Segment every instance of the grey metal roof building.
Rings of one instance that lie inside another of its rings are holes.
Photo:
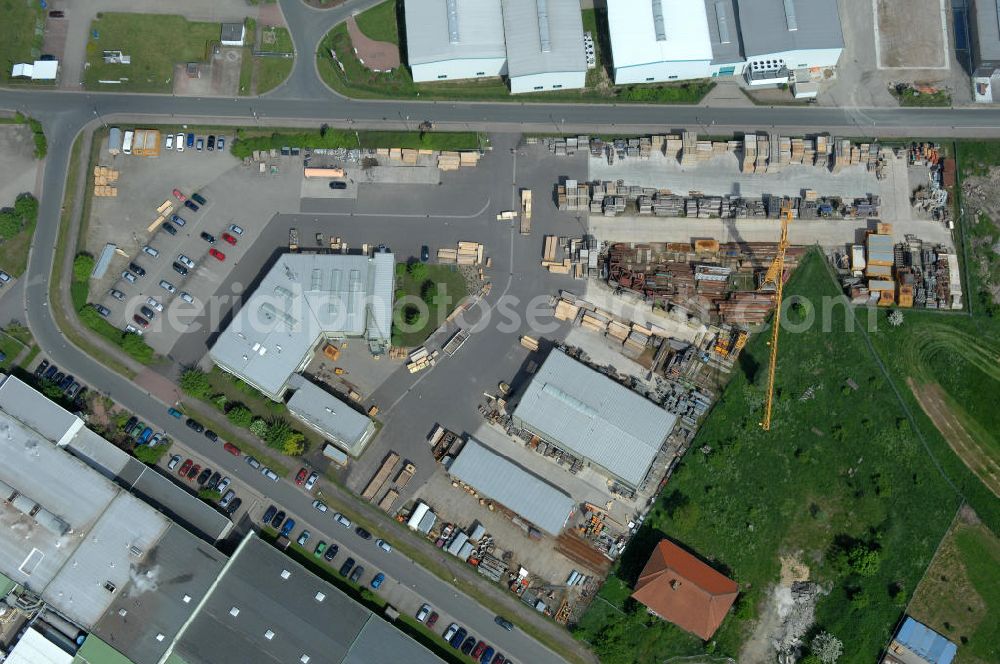
[[[969,23],[971,28],[971,43],[973,59],[974,76],[983,77],[989,77],[1000,68],[1000,8],[995,0],[973,0],[971,7],[971,15]]]
[[[211,595],[185,630],[170,649],[187,664],[246,664],[250,662],[321,664],[394,664],[400,662],[416,664],[440,664],[438,658],[327,582],[320,579],[251,532],[242,542],[222,573]]]
[[[578,0],[503,0],[502,5],[507,51],[508,74],[512,93],[546,89],[583,87],[587,70],[586,56],[584,51],[581,6]]]
[[[741,43],[741,37],[739,23],[739,16],[736,6],[736,0],[705,0],[711,45],[713,56],[712,65],[734,65],[743,62],[744,58]]]
[[[479,493],[496,501],[530,521],[546,532],[556,535],[561,531],[575,508],[575,503],[569,495],[483,444],[470,438],[447,470],[451,476],[475,488]]]
[[[415,82],[482,77],[506,74],[506,49],[500,0],[406,0],[404,8],[405,15],[407,58]]]
[[[740,26],[743,38],[744,54],[748,60],[757,56],[796,51],[813,51],[825,49],[843,49],[844,41],[839,12],[836,0],[738,0]],[[792,68],[796,63],[789,63]]]
[[[367,416],[357,411],[347,403],[302,377],[297,375],[290,385],[296,390],[287,403],[288,412],[342,448],[353,456],[358,457],[375,434],[374,422]]]
[[[606,376],[571,358],[559,350],[553,350],[534,377],[511,415],[515,425],[530,430],[545,440],[604,469],[609,474],[632,487],[638,487],[646,476],[653,461],[676,421],[676,416]]]
[[[274,400],[279,400],[287,388],[289,377],[307,364],[319,341],[327,338],[364,337],[374,349],[383,350],[390,342],[394,286],[394,254],[378,252],[374,256],[329,254],[286,254],[280,257],[225,331],[221,333],[210,351],[210,356],[217,365],[247,382]]]

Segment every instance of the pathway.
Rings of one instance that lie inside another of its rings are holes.
[[[385,71],[398,68],[400,64],[399,47],[395,44],[388,42],[376,41],[368,37],[360,30],[353,15],[347,19],[347,28],[356,53],[360,61],[369,69],[376,71]]]

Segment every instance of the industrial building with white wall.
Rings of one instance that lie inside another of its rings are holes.
[[[607,11],[615,84],[626,84],[706,78],[710,76],[713,55],[707,17],[700,4],[694,7],[688,0],[608,0]]]
[[[507,74],[507,55],[501,6],[500,0],[407,0],[404,6],[408,62],[414,82],[497,77]]]
[[[563,89],[579,89],[585,87],[587,64],[584,48],[581,7],[578,0],[503,0],[502,7],[507,50],[508,74],[511,92],[515,94]]]

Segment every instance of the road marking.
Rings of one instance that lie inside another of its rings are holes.
[[[488,209],[491,204],[491,199],[487,198],[486,202],[480,210],[472,214],[461,215],[449,214],[426,214],[375,213],[340,212],[314,213],[329,216],[368,217],[401,218],[418,218],[422,219],[431,217],[453,219],[473,219],[479,217]]]

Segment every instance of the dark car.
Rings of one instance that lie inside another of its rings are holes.
[[[52,364],[46,370],[43,375],[44,379],[48,380],[52,379],[55,374],[56,374],[58,370],[56,365]]]
[[[140,307],[140,313],[146,318],[151,320],[156,317],[156,312],[149,307],[144,305]]]
[[[62,382],[65,376],[65,373],[61,371],[57,371],[54,376],[51,377],[51,381],[57,385]]]
[[[216,238],[212,235],[206,232],[202,231],[200,234],[201,239],[202,239],[210,244],[214,244],[216,242]]]
[[[218,435],[214,431],[210,430],[205,430],[204,434],[206,438],[213,442],[218,442]]]
[[[427,262],[430,256],[429,249],[428,245],[422,245],[421,249],[420,258],[421,262]]]
[[[294,528],[296,524],[295,520],[291,518],[287,518],[280,531],[280,535],[286,537],[290,535]]]
[[[347,577],[353,567],[355,563],[354,558],[348,557],[342,565],[339,570],[339,574],[344,577]]]
[[[274,517],[277,513],[277,507],[273,505],[270,505],[265,512],[261,520],[263,524],[268,524]]]
[[[192,201],[188,200],[184,202],[184,206],[192,210],[193,211],[197,211],[199,210],[199,206]]]
[[[49,13],[49,17],[52,18],[64,18],[64,11],[62,10],[51,10]]]
[[[187,223],[185,219],[176,214],[172,214],[170,220],[170,221],[180,227],[184,227]]]
[[[137,314],[133,316],[133,321],[141,327],[146,329],[149,325],[149,321]]]
[[[47,360],[43,359],[35,369],[33,373],[35,377],[40,377],[43,373],[48,367],[49,363]]]
[[[202,486],[206,484],[210,478],[213,472],[211,468],[205,467],[199,475],[196,480],[198,484]]]
[[[178,231],[172,224],[168,223],[163,223],[162,228],[164,231],[173,236],[176,236]]]
[[[343,190],[347,188],[347,183],[342,181],[330,181],[329,184],[329,188],[335,190]]]
[[[271,527],[276,529],[280,527],[281,523],[284,521],[286,514],[284,511],[279,511],[274,515],[273,515],[270,522]]]
[[[338,553],[339,549],[338,545],[332,542],[327,548],[323,556],[324,560],[328,562],[332,562]]]
[[[467,630],[464,628],[459,628],[449,641],[449,643],[453,648],[458,649],[462,644],[467,635]]]
[[[192,199],[200,205],[204,205],[208,202],[203,196],[198,193],[191,194]]]
[[[138,276],[143,278],[147,274],[146,270],[134,262],[130,262],[127,267]]]
[[[508,631],[513,631],[514,627],[513,623],[506,619],[501,616],[496,616],[494,619],[495,623],[503,628]]]
[[[67,374],[63,379],[63,380],[58,383],[59,388],[64,390],[70,386],[74,380],[74,376]]]
[[[206,428],[202,424],[192,418],[188,418],[185,423],[191,429],[199,433],[203,432]]]
[[[216,137],[213,135],[209,135],[207,139],[207,151],[214,151]]]
[[[123,433],[126,435],[129,435],[138,423],[138,418],[132,415],[126,423],[123,429]]]
[[[222,477],[220,473],[216,471],[211,476],[207,481],[205,485],[205,489],[214,490],[217,486]]]
[[[480,664],[490,664],[491,661],[495,652],[494,648],[487,645],[486,647],[480,656]]]
[[[238,497],[234,498],[225,509],[226,515],[233,515],[240,507],[243,501]]]
[[[194,464],[189,470],[186,475],[187,480],[192,480],[200,474],[201,468],[200,464]]]
[[[493,658],[492,662],[489,664],[504,664],[506,660],[504,656],[501,653],[497,652]]]
[[[359,583],[360,579],[364,572],[364,567],[358,564],[354,569],[349,578],[349,580],[355,583]]]
[[[466,655],[469,655],[477,642],[476,638],[473,636],[469,636],[463,643],[460,649],[461,652]]]
[[[479,659],[486,649],[487,645],[483,640],[478,641],[471,654],[472,659]]]
[[[427,628],[433,628],[436,624],[439,618],[439,614],[436,612],[432,612],[427,619],[426,624]]]
[[[98,305],[94,305],[94,309],[103,317],[108,317],[111,313],[110,309],[105,306],[97,304]]]
[[[372,539],[372,534],[363,528],[358,526],[355,530],[356,534],[363,539],[368,540]]]
[[[183,276],[187,275],[189,271],[187,267],[177,262],[173,262],[172,267],[177,273]]]

